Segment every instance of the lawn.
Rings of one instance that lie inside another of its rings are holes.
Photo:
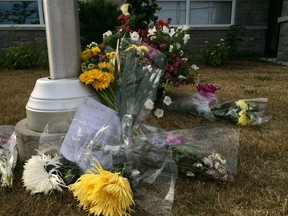
[[[238,162],[237,173],[235,181],[227,183],[205,182],[181,178],[177,178],[173,208],[173,215],[181,216],[196,215],[235,215],[239,216],[262,215],[288,215],[288,132],[288,67],[265,62],[253,62],[240,60],[231,62],[223,67],[213,68],[200,64],[199,74],[201,79],[214,83],[222,88],[216,94],[220,102],[249,98],[268,97],[268,103],[266,109],[266,115],[271,115],[272,119],[268,122],[258,126],[240,127],[240,137],[237,162]],[[10,189],[0,188],[0,215],[34,215],[48,216],[57,215],[88,215],[85,211],[78,208],[77,203],[70,192],[66,190],[62,193],[56,192],[46,196],[41,194],[33,195],[26,191],[21,181],[22,169],[23,164],[18,163],[15,170],[14,188]],[[37,78],[49,75],[48,71],[30,70],[21,70],[17,71],[0,71],[0,84],[1,88],[0,97],[0,125],[14,125],[25,117],[25,106],[32,91]],[[157,119],[152,115],[147,118],[150,123],[166,130],[170,130],[201,127],[203,126],[220,127],[234,125],[230,121],[222,120],[212,122],[201,117],[196,117],[190,114],[173,111],[166,111],[163,119]],[[196,92],[195,86],[181,91],[181,93],[192,93]],[[136,206],[134,215],[148,215]]]

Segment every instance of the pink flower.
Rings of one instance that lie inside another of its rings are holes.
[[[169,146],[177,145],[182,144],[185,140],[185,138],[181,137],[176,137],[172,134],[169,133],[167,136],[166,141]]]
[[[215,94],[216,90],[218,90],[221,88],[218,88],[211,83],[200,83],[202,84],[197,84],[196,86],[198,91],[200,92],[201,91],[204,93],[210,93]]]

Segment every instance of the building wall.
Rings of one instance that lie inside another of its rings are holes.
[[[288,0],[283,0],[283,4],[281,17],[278,20],[279,24],[280,22],[280,27],[279,42],[278,47],[277,60],[279,61],[288,62]]]
[[[237,0],[236,5],[235,24],[240,24],[246,28],[245,32],[244,41],[241,45],[240,50],[248,50],[251,52],[259,53],[260,55],[264,55],[265,51],[265,46],[267,27],[269,7],[269,0]],[[6,49],[10,45],[19,41],[21,42],[34,41],[45,41],[45,29],[29,29],[23,28],[13,29],[5,28],[7,29],[0,28],[0,49]],[[186,47],[195,54],[201,53],[202,48],[205,41],[219,40],[220,38],[224,38],[227,33],[228,27],[224,28],[210,27],[209,28],[205,27],[206,28],[192,28],[190,33],[192,37]]]
[[[1,50],[5,50],[11,45],[23,42],[24,43],[28,42],[32,43],[45,42],[46,44],[46,34],[45,29],[44,27],[30,28],[24,27],[26,28],[16,27],[7,27],[3,28],[4,27],[0,28],[0,48]]]
[[[268,28],[267,24],[268,22],[269,4],[269,0],[237,0],[236,6],[235,23],[241,25],[245,27],[245,31],[244,40],[239,48],[240,51],[248,51],[256,53],[263,56],[265,52],[266,36]],[[205,41],[216,41],[222,38],[224,38],[228,31],[228,27],[224,28],[211,27],[209,28],[192,28],[190,34],[191,38],[187,46],[193,53],[197,54],[201,53]]]

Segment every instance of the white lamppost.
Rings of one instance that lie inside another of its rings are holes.
[[[80,52],[81,54],[78,8],[78,0],[43,0],[44,8],[46,31],[47,44],[48,50],[50,77],[41,78],[37,80],[33,91],[26,106],[27,122],[28,128],[35,131],[43,131],[46,125],[51,119],[60,118],[65,118],[70,119],[86,96],[97,98],[95,92],[80,83],[78,78],[80,70]],[[61,131],[56,131],[60,129],[55,127],[55,131],[50,132],[64,132],[69,128],[62,128]]]

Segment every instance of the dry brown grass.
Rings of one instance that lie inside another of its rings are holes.
[[[261,62],[235,61],[221,68],[211,68],[200,64],[200,77],[223,87],[217,94],[220,101],[236,99],[260,97],[268,97],[268,104],[265,114],[274,116],[269,122],[259,126],[240,127],[240,139],[238,157],[238,166],[236,180],[230,183],[222,184],[211,182],[201,182],[178,178],[176,184],[176,193],[173,208],[173,215],[181,216],[196,215],[235,215],[239,216],[266,215],[288,215],[288,133],[288,67]],[[59,193],[54,193],[49,196],[39,195],[32,196],[23,187],[21,182],[22,166],[17,164],[15,186],[12,190],[0,189],[0,215],[44,215],[48,216],[55,215],[87,215],[84,211],[77,209],[77,203],[69,192]],[[47,71],[0,71],[1,100],[0,105],[1,110],[0,125],[8,124],[13,125],[25,117],[25,105],[37,78],[48,75]],[[217,126],[232,125],[227,120],[213,122],[184,113],[172,112],[166,112],[165,118],[157,120],[151,116],[149,120],[160,127],[168,130],[184,128],[192,128],[206,125]],[[140,210],[136,209],[135,215],[148,215]]]

